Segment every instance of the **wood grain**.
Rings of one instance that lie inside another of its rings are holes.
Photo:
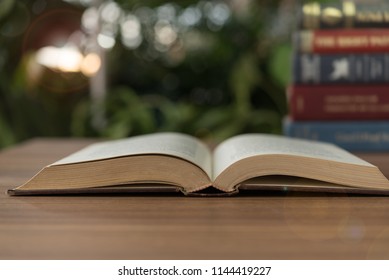
[[[35,139],[0,153],[0,259],[389,259],[389,197],[347,195],[266,193],[218,198],[185,197],[180,195],[52,196],[8,197],[5,190],[25,182],[41,168],[92,142],[92,140],[74,139]],[[389,154],[361,154],[362,157],[377,165],[389,178]]]

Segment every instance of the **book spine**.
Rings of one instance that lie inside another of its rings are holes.
[[[356,4],[351,1],[343,1],[342,4],[335,3],[333,4],[320,4],[317,2],[308,3],[301,6],[301,15],[299,18],[299,27],[303,29],[318,29],[341,28],[385,28],[389,27],[389,5],[384,3],[380,4]]]
[[[341,29],[337,30],[304,30],[296,32],[294,35],[295,44],[299,52],[308,53],[363,53],[380,52],[382,53],[389,52],[389,29]]]
[[[284,121],[284,134],[291,137],[301,138],[321,141],[333,143],[349,151],[389,151],[389,121],[375,122],[364,121],[350,122],[299,122],[288,120]]]
[[[306,54],[296,53],[293,58],[292,67],[292,75],[293,83],[300,84],[333,84],[356,83],[389,83],[389,54],[384,53],[374,54],[325,54]]]
[[[289,101],[290,116],[295,120],[378,120],[389,119],[389,86],[381,85],[361,86],[349,85],[327,86],[314,86],[292,85],[287,89],[287,94]]]

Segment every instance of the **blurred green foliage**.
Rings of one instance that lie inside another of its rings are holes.
[[[137,47],[129,49],[120,39],[122,34],[115,34],[116,45],[107,52],[107,75],[108,87],[105,101],[99,105],[104,116],[104,124],[98,128],[92,124],[96,106],[89,94],[88,79],[80,73],[62,73],[48,69],[39,69],[40,75],[38,79],[29,72],[35,49],[26,47],[26,39],[37,21],[52,10],[73,10],[82,15],[89,6],[83,6],[77,1],[51,1],[37,0],[29,2],[13,0],[3,0],[0,5],[0,148],[31,137],[49,136],[105,137],[116,138],[158,131],[178,131],[218,141],[236,134],[251,132],[281,133],[281,121],[287,110],[284,90],[289,78],[289,58],[291,51],[289,39],[296,5],[295,1],[244,1],[246,6],[230,6],[241,1],[229,1],[229,17],[220,25],[210,22],[205,15],[195,25],[185,28],[174,26],[178,38],[175,43],[161,49],[150,34],[155,31],[156,18],[147,22],[141,21],[143,42]],[[173,7],[177,16],[189,8],[209,9],[208,3],[219,4],[228,2],[218,1],[155,1],[122,0],[117,2],[124,14],[138,15],[139,11],[153,11],[154,15],[164,7]]]

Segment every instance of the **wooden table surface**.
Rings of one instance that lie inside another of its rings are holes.
[[[292,194],[272,193],[250,196],[200,198],[173,195],[52,196],[9,197],[5,191],[24,182],[44,166],[90,143],[90,140],[36,139],[0,152],[0,259],[389,259],[389,197],[371,196],[316,194]],[[360,156],[379,166],[389,178],[389,154],[363,154]]]

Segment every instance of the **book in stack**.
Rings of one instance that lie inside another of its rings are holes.
[[[284,133],[289,136],[332,142],[350,151],[382,151],[389,150],[389,4],[382,3],[368,4],[359,4],[349,1],[345,1],[330,4],[308,3],[302,6],[298,21],[299,25],[293,37],[294,49],[292,61],[292,81],[287,90],[289,106],[289,114],[284,123]]]

